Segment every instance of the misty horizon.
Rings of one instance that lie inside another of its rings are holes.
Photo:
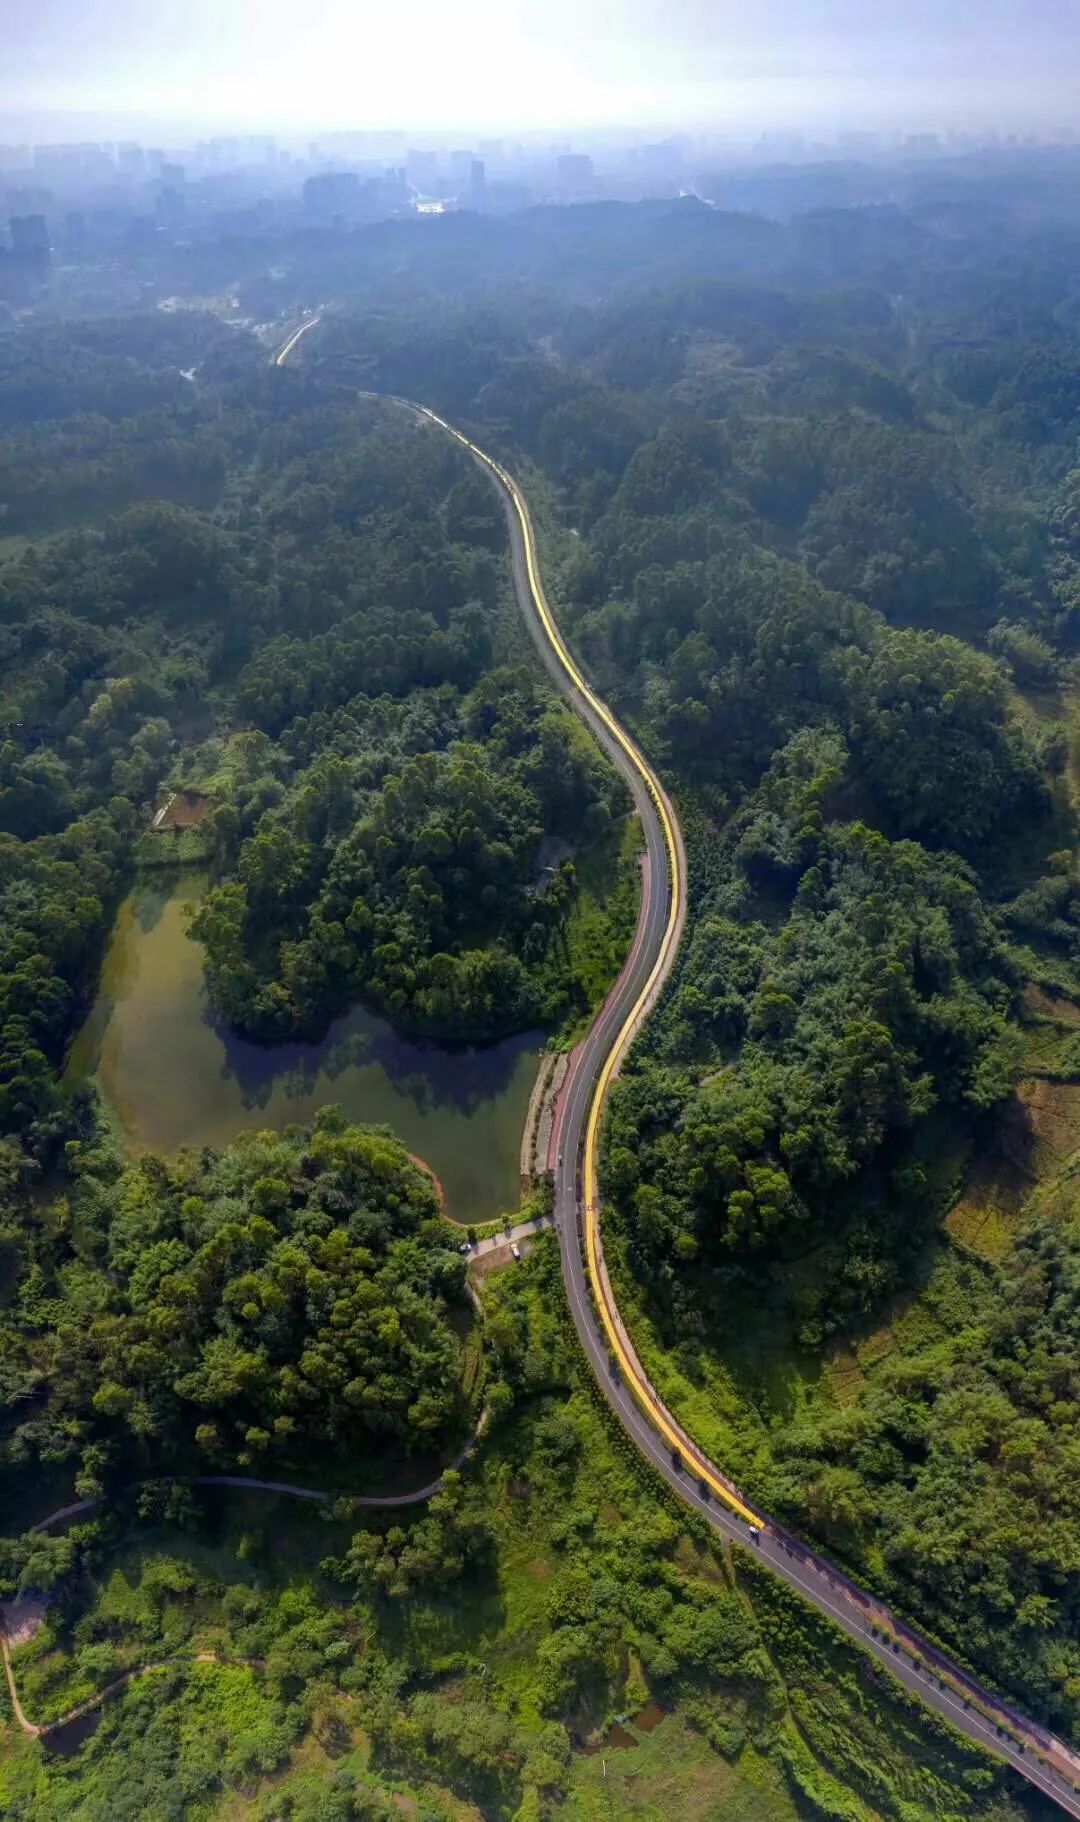
[[[1080,23],[1068,1],[918,1],[903,12],[870,16],[851,0],[762,0],[750,19],[731,1],[678,0],[666,9],[650,0],[499,6],[492,0],[467,0],[450,10],[422,0],[407,17],[362,14],[342,0],[313,0],[298,18],[281,0],[237,0],[225,10],[206,0],[162,0],[153,8],[128,0],[13,0],[0,79],[0,138],[137,136],[146,133],[389,131],[412,137],[460,131],[508,133],[519,139],[560,132],[690,131],[734,139],[777,128],[813,133],[841,129],[1067,134],[1076,115]]]

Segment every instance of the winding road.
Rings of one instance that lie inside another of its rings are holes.
[[[685,918],[687,865],[677,816],[658,776],[629,734],[591,688],[563,640],[542,586],[534,532],[525,499],[510,473],[462,432],[425,406],[400,399],[398,403],[455,439],[485,470],[498,488],[506,511],[517,597],[545,663],[571,704],[615,764],[631,792],[645,833],[647,857],[639,919],[631,951],[614,988],[574,1056],[559,1104],[556,1134],[555,1217],[568,1302],[580,1341],[605,1397],[640,1451],[665,1481],[724,1538],[752,1549],[770,1568],[963,1735],[999,1758],[1070,1815],[1080,1819],[1080,1754],[1036,1722],[1018,1713],[820,1555],[754,1506],[687,1435],[652,1386],[621,1319],[605,1266],[601,1233],[598,1164],[600,1135],[608,1092],[627,1051],[672,970]],[[313,315],[297,328],[273,358],[279,367],[320,317]],[[16,1700],[5,1647],[4,1655],[12,1698]]]
[[[1070,1815],[1080,1819],[1080,1752],[994,1694],[831,1563],[754,1505],[684,1431],[649,1380],[620,1316],[605,1265],[600,1222],[599,1141],[607,1095],[619,1068],[674,964],[686,914],[686,857],[677,816],[660,779],[635,742],[588,683],[565,643],[543,588],[534,532],[526,500],[510,472],[466,435],[426,406],[404,399],[391,400],[456,440],[494,481],[506,510],[516,596],[546,667],[626,781],[643,826],[647,858],[638,923],[630,953],[609,997],[574,1055],[557,1111],[554,1209],[567,1299],[579,1338],[604,1395],[639,1450],[669,1485],[727,1540],[751,1548],[769,1567],[958,1731],[1005,1762]],[[321,316],[313,314],[295,330],[273,359],[279,367]]]
[[[461,431],[424,405],[396,400],[459,442],[496,483],[506,508],[516,594],[544,661],[573,707],[618,768],[632,794],[644,830],[648,860],[635,939],[618,981],[574,1057],[558,1110],[554,1208],[567,1298],[578,1335],[603,1393],[640,1451],[670,1486],[728,1540],[749,1547],[775,1572],[958,1731],[1005,1762],[1070,1815],[1080,1819],[1080,1754],[1035,1721],[1018,1713],[820,1555],[755,1506],[694,1443],[653,1388],[621,1319],[604,1262],[598,1168],[600,1135],[608,1091],[635,1037],[671,972],[686,917],[686,858],[677,816],[662,783],[636,743],[588,683],[564,641],[543,589],[533,528],[525,497],[507,470]]]

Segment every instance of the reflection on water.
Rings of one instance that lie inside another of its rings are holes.
[[[185,1145],[224,1146],[241,1130],[305,1122],[326,1102],[339,1103],[352,1120],[388,1124],[442,1179],[449,1212],[460,1220],[486,1220],[517,1206],[520,1141],[542,1033],[526,1033],[485,1048],[444,1049],[433,1043],[403,1040],[385,1021],[358,1009],[334,1022],[322,1043],[260,1047],[213,1023],[207,1009],[199,946],[186,935],[183,908],[205,889],[205,877],[189,872],[141,882],[121,905],[103,968],[98,998],[73,1046],[68,1068],[75,1079],[96,1073],[135,1153],[150,1149],[172,1155]]]

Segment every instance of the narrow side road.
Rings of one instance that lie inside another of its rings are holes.
[[[129,1483],[119,1490],[123,1495],[166,1482],[192,1487],[226,1487],[259,1491],[325,1504],[344,1499],[361,1508],[398,1508],[426,1502],[443,1488],[445,1474],[459,1470],[475,1449],[486,1426],[489,1411],[481,1410],[476,1429],[434,1480],[416,1489],[397,1494],[377,1495],[356,1495],[345,1489],[323,1489],[245,1476],[225,1474],[188,1477],[163,1475]],[[86,1515],[97,1508],[105,1496],[88,1497],[57,1509],[30,1527],[30,1534],[44,1533],[60,1522]],[[523,1237],[536,1231],[531,1223],[522,1228]]]
[[[469,1260],[470,1266],[475,1260],[508,1250],[514,1245],[529,1245],[537,1234],[550,1229],[554,1224],[553,1216],[545,1213],[528,1220],[504,1228],[477,1241],[470,1249]]]
[[[134,1668],[112,1681],[102,1689],[53,1720],[45,1723],[32,1723],[26,1715],[17,1692],[8,1642],[0,1631],[0,1653],[3,1659],[9,1695],[16,1721],[23,1733],[36,1738],[47,1738],[99,1708],[109,1697],[137,1679],[174,1666],[207,1663],[218,1665],[237,1664],[251,1668],[262,1668],[262,1661],[254,1659],[227,1659],[211,1652],[200,1652],[188,1657],[172,1657]]]

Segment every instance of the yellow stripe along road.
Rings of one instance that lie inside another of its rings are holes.
[[[1019,1714],[797,1538],[753,1508],[682,1429],[652,1387],[624,1329],[606,1271],[601,1238],[598,1163],[601,1126],[609,1088],[642,1021],[670,973],[686,912],[686,866],[676,812],[656,774],[629,734],[591,688],[566,645],[543,590],[530,514],[517,482],[499,462],[430,408],[399,398],[396,403],[453,437],[496,481],[508,510],[515,581],[546,661],[627,780],[641,813],[650,861],[634,947],[605,1006],[577,1052],[560,1109],[567,1156],[560,1151],[556,1182],[556,1212],[568,1298],[578,1334],[606,1395],[642,1453],[671,1485],[732,1541],[754,1544],[770,1567],[967,1737],[996,1754],[1069,1814],[1080,1819],[1080,1755],[1038,1723]],[[581,1210],[589,1298],[582,1292],[575,1212]],[[279,366],[316,318],[311,318],[293,334],[275,358]],[[580,1189],[576,1178],[579,1141],[582,1166]]]
[[[659,818],[667,851],[671,887],[663,939],[658,954],[601,1067],[589,1110],[585,1131],[583,1173],[586,1250],[591,1286],[610,1350],[626,1382],[671,1448],[684,1449],[687,1440],[660,1410],[635,1356],[625,1341],[613,1307],[600,1246],[598,1161],[600,1129],[608,1091],[621,1061],[655,995],[668,975],[681,927],[686,888],[685,862],[672,808],[658,778],[632,739],[588,684],[564,642],[545,595],[539,575],[532,521],[513,477],[487,453],[426,406],[419,408],[424,416],[454,437],[500,481],[517,515],[524,551],[529,586],[536,615],[566,677],[645,783]],[[713,1492],[752,1526],[758,1523],[757,1516],[702,1458],[696,1467]]]

